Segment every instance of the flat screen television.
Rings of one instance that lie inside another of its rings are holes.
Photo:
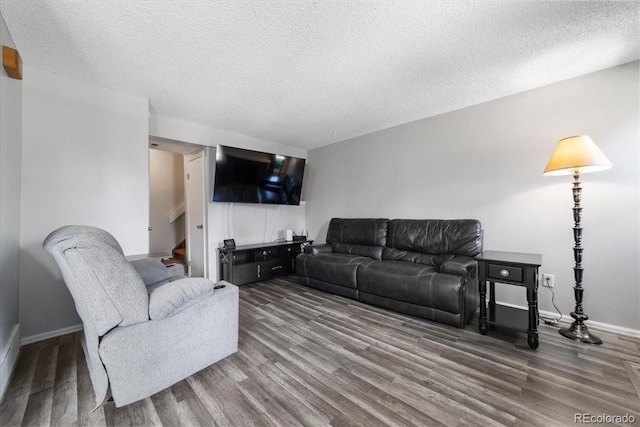
[[[213,198],[214,202],[250,203],[271,204],[300,205],[302,185],[305,163],[305,159],[218,145],[216,155]]]

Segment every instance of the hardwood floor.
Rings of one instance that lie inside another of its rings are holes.
[[[461,329],[408,317],[300,286],[292,276],[240,288],[240,343],[238,353],[145,400],[118,409],[112,403],[92,412],[93,393],[79,340],[80,332],[24,346],[0,410],[0,426],[82,425],[93,426],[161,425],[170,426],[195,425],[361,426],[504,425],[510,426],[533,425],[539,426],[574,425],[574,414],[587,413],[596,416],[631,416],[640,423],[640,400],[638,396],[640,361],[640,339],[598,331],[605,345],[591,346],[574,342],[559,335],[556,328],[540,325],[540,347],[534,352],[527,347],[526,334],[507,334],[492,330],[488,336],[479,335],[476,323]]]

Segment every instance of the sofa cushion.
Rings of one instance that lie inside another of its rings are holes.
[[[377,261],[362,266],[357,272],[358,293],[367,293],[395,300],[428,307],[434,307],[454,314],[461,313],[461,293],[463,289],[464,277],[439,273],[437,267],[429,265],[415,264],[402,261]]]
[[[434,266],[439,267],[445,262],[453,258],[455,256],[451,254],[428,254],[392,248],[383,248],[382,260],[397,261],[401,261]]]
[[[474,257],[482,251],[482,234],[481,225],[478,220],[465,219],[461,220],[418,220],[396,219],[388,222],[388,230],[386,242],[386,247],[411,252],[436,255],[462,255]],[[383,259],[389,256],[388,252],[383,254]],[[398,259],[396,255],[392,259]]]
[[[165,265],[160,259],[145,258],[131,261],[130,263],[135,269],[143,281],[146,287],[163,281],[175,276],[184,276],[184,268],[178,264]]]
[[[301,253],[296,257],[296,271],[298,276],[307,277],[345,287],[356,289],[356,271],[359,265],[366,265],[375,261],[370,258],[347,254],[339,253],[322,253],[315,255]]]
[[[373,248],[385,246],[387,231],[387,219],[355,219],[333,218],[330,222],[326,239],[327,243],[332,245],[334,252],[366,256],[377,259],[381,259],[381,250]]]
[[[356,245],[343,243],[334,243],[332,246],[333,251],[336,253],[345,254],[368,257],[374,260],[382,260],[383,248],[384,247],[378,246]]]

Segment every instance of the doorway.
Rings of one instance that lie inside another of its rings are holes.
[[[174,250],[185,238],[185,207],[184,160],[182,154],[150,148],[149,153],[149,195],[150,199],[149,212],[149,252],[155,256],[167,257],[171,255],[180,262],[180,257],[175,255]]]
[[[207,194],[208,188],[206,184],[208,147],[151,136],[149,140],[150,182],[150,222],[149,231],[150,252],[171,256],[177,259],[183,254],[189,276],[198,277],[208,277],[208,252],[206,220],[207,216]],[[159,159],[164,160],[154,164],[150,163]]]

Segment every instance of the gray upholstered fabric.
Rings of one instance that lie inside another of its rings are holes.
[[[44,249],[51,253],[57,263],[66,284],[74,300],[77,311],[83,323],[85,339],[83,345],[96,400],[96,406],[100,405],[107,395],[109,383],[108,376],[98,353],[99,338],[123,322],[123,318],[117,307],[113,303],[106,289],[101,285],[94,272],[84,260],[82,253],[84,248],[90,247],[90,242],[93,242],[105,251],[111,248],[111,254],[114,259],[118,253],[126,264],[120,245],[110,234],[103,230],[88,226],[65,226],[54,231],[46,238],[43,244]]]
[[[92,246],[88,243],[84,246],[79,246],[66,250],[65,255],[66,260],[73,272],[75,279],[86,286],[103,288],[108,297],[108,301],[101,301],[103,305],[112,304],[123,319],[118,325],[125,326],[148,320],[148,296],[143,282],[135,270],[123,255],[110,246],[96,240]],[[87,297],[92,298],[91,293]]]
[[[185,278],[166,283],[160,286],[151,287],[149,290],[149,316],[151,320],[159,320],[171,315],[211,296],[214,292],[214,284],[209,280],[205,278]]]
[[[85,242],[89,239],[97,240],[109,245],[115,249],[120,253],[123,254],[122,248],[114,237],[109,233],[97,227],[78,225],[71,225],[62,227],[49,234],[43,243],[44,249],[51,253],[54,251],[61,253],[70,248],[76,247],[80,243]]]
[[[83,319],[83,338],[81,341],[94,393],[96,409],[106,399],[109,386],[109,379],[105,368],[99,354],[99,345],[100,335],[93,329],[93,325],[89,322],[85,321],[81,314],[81,319]]]
[[[147,258],[149,259],[140,259],[131,261],[131,265],[134,267],[146,286],[152,285],[168,279],[171,277],[184,275],[184,268],[179,264],[166,265],[159,259]]]
[[[104,313],[110,321],[98,330],[103,333],[119,324],[124,326],[142,321],[148,320],[148,300],[143,282],[135,270],[125,259],[120,246],[110,234],[98,228],[86,226],[66,226],[50,234],[43,243],[44,248],[53,254],[57,261],[61,260],[71,270],[66,272],[70,277],[63,277],[67,280],[72,278],[75,283],[74,287],[87,287],[81,291],[83,299],[91,307],[94,317],[105,318]],[[122,319],[116,323],[114,310]]]
[[[119,327],[105,336],[100,345],[100,354],[109,375],[112,394],[117,406],[129,404],[158,392],[227,356],[236,352],[238,343],[238,287],[225,282],[218,282],[227,286],[218,290],[211,296],[173,315],[160,320],[154,320],[123,328]]]
[[[67,254],[70,250],[71,261],[79,256],[73,256],[74,248],[67,245],[68,240],[58,241],[58,231],[66,231],[67,226],[52,233],[44,241],[44,248],[55,258],[64,280],[74,300],[77,311],[84,324],[91,324],[92,330],[100,336],[121,323],[123,319],[116,307],[112,304],[106,290],[99,286],[86,286],[83,280],[76,275],[73,260],[70,266]]]
[[[238,288],[225,282],[224,292],[213,294],[213,284],[207,279],[182,279],[172,276],[147,289],[135,268],[125,258],[117,241],[106,231],[86,226],[65,226],[51,233],[44,241],[43,247],[52,254],[72,295],[84,327],[83,346],[95,395],[97,406],[103,403],[110,385],[116,406],[121,406],[147,397],[236,351],[238,339]],[[154,317],[162,320],[149,320],[149,299],[148,290],[155,294],[153,305]]]

